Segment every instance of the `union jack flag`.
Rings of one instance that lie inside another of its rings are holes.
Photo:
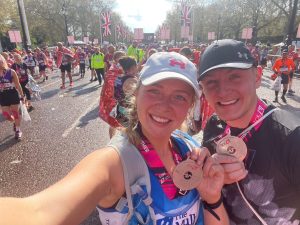
[[[103,36],[107,36],[111,35],[110,24],[111,26],[110,16],[110,12],[103,12],[102,14],[101,12],[102,21],[103,19],[103,24],[100,26],[104,29]]]
[[[123,29],[121,24],[118,24],[116,27],[116,31],[118,39],[120,39],[121,38]]]
[[[181,24],[184,26],[189,26],[191,23],[191,9],[193,8],[186,3],[182,2],[181,15]]]

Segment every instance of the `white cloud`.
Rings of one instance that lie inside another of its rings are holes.
[[[121,15],[123,20],[126,24],[128,26],[133,30],[135,28],[144,28],[144,32],[155,32],[158,26],[162,24],[166,18],[167,13],[172,7],[172,3],[168,1],[164,0],[117,0],[117,7],[113,10],[117,12]]]

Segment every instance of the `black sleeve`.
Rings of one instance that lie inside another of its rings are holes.
[[[12,68],[15,72],[16,70],[16,64],[15,63],[11,66],[11,70]]]
[[[33,57],[34,63],[35,61],[35,66],[38,64],[36,59],[37,58]]]
[[[213,139],[218,136],[224,132],[225,126],[221,121],[216,115],[213,115],[208,121],[203,132],[203,140],[202,144],[203,146],[208,148],[211,154],[214,154],[215,152],[215,147]]]
[[[22,65],[25,70],[29,69],[28,68],[26,63],[23,63]]]
[[[298,127],[292,131],[287,137],[285,141],[284,147],[281,152],[281,156],[283,168],[283,172],[291,184],[295,185],[295,186],[299,191],[300,187],[300,127]]]

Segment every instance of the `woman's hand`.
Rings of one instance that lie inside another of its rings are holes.
[[[202,166],[203,174],[202,180],[201,181],[197,188],[203,200],[209,203],[213,203],[217,202],[220,198],[221,194],[221,190],[223,186],[224,182],[224,172],[222,166],[212,157],[211,157],[209,152],[207,148],[196,148],[189,156],[191,159],[195,161],[198,165]]]

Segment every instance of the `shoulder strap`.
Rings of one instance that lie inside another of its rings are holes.
[[[136,147],[130,143],[126,135],[124,134],[117,133],[111,140],[108,145],[116,150],[119,155],[121,159],[123,170],[124,179],[126,195],[128,203],[129,213],[127,221],[132,217],[134,209],[133,205],[132,196],[131,186],[137,182],[137,181],[141,184],[145,185],[147,190],[148,195],[150,196],[151,190],[150,176],[149,173],[148,168],[143,158]]]
[[[193,148],[198,147],[198,148],[202,146],[194,139],[189,135],[187,133],[183,132],[180,130],[175,130],[174,132],[173,130],[172,136],[179,138],[183,141],[185,142],[191,152]]]

